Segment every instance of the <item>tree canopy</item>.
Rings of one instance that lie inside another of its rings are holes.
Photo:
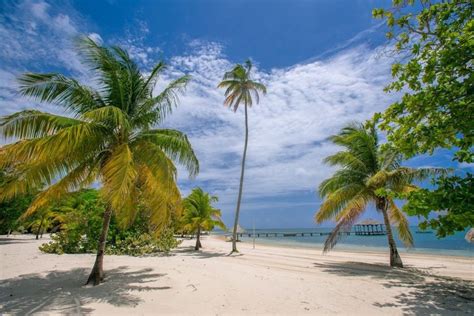
[[[425,0],[394,0],[392,9],[373,9],[373,15],[377,18],[384,18],[389,29],[388,38],[394,40],[395,50],[400,60],[392,65],[393,82],[386,87],[386,91],[401,93],[401,99],[389,106],[385,113],[375,115],[381,118],[380,128],[388,132],[388,140],[402,153],[408,158],[418,154],[432,154],[436,149],[447,148],[452,151],[454,160],[460,163],[473,163],[474,119],[474,21],[473,1],[468,0],[456,0],[437,2]],[[469,172],[433,180],[434,184],[438,186],[434,191],[424,190],[408,195],[408,203],[405,209],[412,215],[428,216],[430,210],[447,212],[447,216],[441,214],[438,219],[429,219],[430,226],[438,230],[439,235],[443,236],[474,225],[473,217],[469,214],[472,210],[472,203],[458,198],[473,190],[469,187],[472,176]]]

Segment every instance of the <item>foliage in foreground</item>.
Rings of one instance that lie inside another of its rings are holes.
[[[164,228],[169,221],[172,213],[180,210],[181,196],[176,182],[177,172],[176,163],[182,165],[193,177],[199,172],[199,164],[187,136],[178,130],[159,128],[177,103],[180,94],[189,80],[189,76],[182,76],[171,82],[156,95],[154,91],[158,78],[165,68],[165,64],[159,61],[148,75],[143,74],[127,52],[119,47],[102,46],[90,38],[83,38],[78,42],[77,51],[90,71],[94,82],[88,86],[72,78],[56,73],[25,73],[18,79],[22,95],[38,102],[53,103],[59,106],[71,116],[69,117],[33,110],[25,110],[0,118],[0,134],[13,143],[1,147],[0,153],[0,168],[17,166],[16,172],[0,190],[0,200],[14,197],[33,189],[41,190],[29,207],[25,216],[38,212],[69,192],[89,187],[98,180],[101,184],[101,195],[104,199],[105,209],[96,260],[87,283],[99,284],[103,279],[103,259],[110,220],[113,215],[123,227],[130,226],[136,217],[138,200],[146,206],[150,213],[149,221],[157,232]]]
[[[104,204],[96,190],[85,190],[66,199],[59,205],[55,208],[65,210],[63,216],[64,221],[62,230],[51,235],[52,241],[44,244],[40,246],[40,250],[47,253],[63,254],[92,253],[97,250],[97,241],[101,232],[103,215],[105,209]],[[106,250],[106,254],[127,255],[138,256],[160,252],[168,252],[180,244],[173,236],[173,230],[168,228],[163,230],[158,237],[153,232],[149,224],[149,214],[140,209],[140,213],[135,223],[126,229],[122,229],[116,219],[112,218],[109,229],[107,240],[109,246]]]
[[[457,176],[440,178],[435,181],[437,188],[432,191],[424,189],[408,194],[408,203],[402,208],[410,215],[422,215],[426,220],[420,223],[420,228],[425,229],[430,228],[436,230],[438,237],[444,237],[453,234],[457,231],[462,231],[469,227],[474,227],[474,178],[472,174],[469,174],[463,178]],[[436,219],[428,219],[432,209],[445,209]]]
[[[393,0],[393,9],[374,9],[373,17],[385,19],[390,30],[386,36],[396,42],[396,51],[403,60],[392,65],[392,73],[394,80],[385,90],[403,93],[402,99],[394,103],[381,115],[382,121],[381,128],[387,131],[389,141],[408,158],[421,153],[432,153],[439,148],[453,149],[453,159],[461,163],[474,163],[474,73],[473,69],[474,49],[474,2],[470,0],[430,1],[426,0],[414,1]],[[422,228],[429,224],[442,237],[473,226],[472,201],[472,174],[466,173],[462,175],[448,176],[432,181],[439,186],[434,191],[424,190],[407,196],[409,202],[404,209],[411,215],[427,216],[427,212],[435,210],[438,217],[422,224]],[[414,12],[413,3],[422,8],[418,13]]]
[[[167,253],[179,245],[180,241],[174,238],[173,230],[169,229],[165,229],[158,238],[148,233],[128,233],[118,236],[112,234],[109,246],[106,250],[106,254],[121,255],[140,256],[159,253]],[[97,242],[86,235],[79,235],[73,231],[64,231],[51,235],[52,241],[44,244],[39,247],[41,251],[46,253],[61,254],[93,253],[96,252]]]

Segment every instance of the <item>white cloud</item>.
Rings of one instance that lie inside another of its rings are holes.
[[[123,36],[112,41],[114,42],[127,51],[131,58],[138,62],[142,66],[146,68],[152,67],[153,65],[159,57],[159,55],[163,51],[157,46],[148,46],[145,44],[145,40],[150,31],[146,22],[139,20],[135,20],[134,27],[132,28],[127,28]]]
[[[249,109],[250,136],[244,188],[246,197],[268,197],[305,191],[314,191],[319,182],[329,175],[331,171],[329,167],[322,165],[323,158],[337,149],[326,138],[348,122],[366,120],[375,112],[384,109],[390,102],[390,97],[381,90],[388,80],[390,60],[380,55],[378,51],[359,46],[342,52],[332,58],[299,65],[286,69],[275,69],[270,72],[255,71],[254,77],[260,79],[267,85],[268,95],[261,98],[261,103]],[[181,179],[186,186],[201,184],[221,197],[222,204],[231,205],[235,200],[238,187],[244,132],[244,118],[242,109],[234,113],[223,106],[223,91],[219,91],[216,87],[223,74],[233,65],[222,53],[222,47],[218,44],[192,42],[194,52],[188,55],[175,57],[172,61],[172,78],[181,72],[190,73],[193,79],[173,116],[167,121],[168,125],[184,130],[188,133],[201,162],[201,173],[194,183],[187,182],[182,172]]]
[[[319,182],[329,175],[332,170],[322,164],[322,159],[337,149],[326,139],[349,121],[362,121],[389,105],[392,98],[381,91],[388,80],[390,60],[375,51],[362,45],[343,50],[329,59],[316,60],[284,69],[274,69],[268,72],[257,69],[253,75],[267,85],[268,95],[261,98],[261,103],[249,109],[250,136],[244,190],[247,201],[261,196],[269,198],[314,191]],[[172,58],[167,72],[157,89],[183,73],[190,73],[192,80],[176,111],[166,122],[167,126],[183,130],[188,133],[201,163],[201,173],[195,181],[186,180],[184,171],[180,172],[180,181],[186,194],[193,185],[200,185],[220,197],[222,206],[234,205],[238,188],[244,132],[244,120],[242,108],[236,114],[223,106],[223,91],[217,90],[217,85],[225,71],[230,69],[234,63],[224,55],[222,45],[193,39],[190,43],[191,53]],[[0,67],[1,92],[0,97],[0,115],[37,105],[18,97],[13,79],[18,73],[26,70],[26,64],[33,65],[33,71],[40,71],[44,65],[61,67],[82,78],[88,75],[71,45],[71,38],[80,32],[85,32],[74,19],[74,14],[55,11],[43,1],[27,1],[15,7],[9,19],[16,23],[0,24],[0,36],[4,41],[0,50],[0,59],[9,62]],[[121,45],[146,68],[152,66],[161,51],[159,47],[151,47],[144,44],[144,37],[149,30],[145,24],[139,24],[137,37],[131,30],[125,38],[112,41]],[[52,111],[59,110],[50,105],[41,105],[41,109]],[[92,39],[103,42],[99,34],[91,33]],[[231,209],[223,206],[225,212]],[[256,207],[249,204],[243,207]]]
[[[61,67],[73,72],[84,73],[85,69],[79,62],[79,58],[74,50],[71,40],[79,34],[78,29],[78,23],[73,20],[76,18],[70,15],[75,13],[56,12],[58,8],[54,8],[44,1],[25,1],[6,5],[5,9],[0,15],[0,38],[2,38],[2,45],[0,51],[0,58],[3,62],[3,67],[9,66],[24,71],[26,63],[32,63],[32,66],[40,70],[42,66],[54,66]]]

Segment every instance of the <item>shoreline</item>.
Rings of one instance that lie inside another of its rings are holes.
[[[251,243],[238,243],[239,254],[229,255],[231,244],[213,236],[203,236],[202,243],[204,248],[200,251],[193,251],[195,240],[186,239],[167,256],[151,256],[137,257],[108,255],[104,257],[105,282],[97,287],[83,285],[94,261],[95,254],[70,254],[58,255],[41,253],[38,249],[39,245],[50,240],[46,237],[37,241],[33,236],[14,235],[8,238],[0,235],[0,313],[11,314],[41,313],[46,314],[100,314],[129,315],[133,314],[202,315],[236,315],[248,313],[260,315],[312,315],[316,314],[389,315],[415,314],[470,315],[474,312],[474,261],[467,258],[448,260],[444,257],[412,255],[403,257],[406,269],[393,269],[388,266],[388,254],[348,252],[335,251],[325,255],[314,250],[258,245],[254,250]]]
[[[329,253],[337,252],[348,253],[352,253],[356,252],[358,253],[377,254],[381,254],[385,253],[389,251],[388,247],[367,247],[348,244],[341,244],[342,248],[336,248]],[[398,249],[400,254],[404,256],[409,256],[416,255],[449,258],[465,259],[468,258],[474,259],[474,246],[473,248],[473,252],[465,255],[453,254],[445,254],[441,252],[420,251],[415,249],[414,247],[412,251],[408,251],[404,248]],[[307,243],[306,242],[307,246],[302,243],[295,242],[293,243],[283,244],[276,242],[264,242],[256,240],[255,244],[258,245],[279,248],[291,248],[306,249],[310,250],[319,251],[323,254],[322,248],[323,244],[315,244]],[[248,244],[253,242],[251,241],[240,241]],[[321,248],[314,247],[314,245],[321,246]],[[348,248],[354,246],[353,250]],[[429,248],[418,248],[421,249],[431,249]],[[450,251],[449,248],[445,250]],[[456,249],[451,251],[457,251]]]

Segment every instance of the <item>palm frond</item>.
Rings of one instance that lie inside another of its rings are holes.
[[[154,66],[150,74],[145,82],[143,92],[148,92],[150,97],[152,92],[152,91],[156,84],[158,75],[164,70],[166,69],[166,66],[164,62],[160,61],[159,63]]]
[[[4,116],[0,118],[0,133],[6,138],[15,138],[20,139],[31,138],[35,138],[52,135],[64,128],[81,123],[79,120],[67,117],[47,113],[34,110],[24,110],[10,115]]]
[[[180,95],[184,90],[191,77],[187,75],[185,75],[171,82],[160,94],[155,97],[149,98],[142,104],[138,106],[137,113],[133,121],[135,126],[141,127],[145,126],[149,126],[163,122],[166,117],[171,114],[174,107],[178,104]]]
[[[191,176],[196,176],[199,171],[199,164],[198,160],[186,135],[180,131],[168,129],[162,129],[158,130],[152,130],[142,133],[137,136],[137,139],[144,139],[158,146],[168,157],[182,165],[186,168]]]
[[[135,188],[135,184],[137,180],[137,170],[135,169],[133,156],[132,152],[127,144],[121,144],[114,149],[101,168],[102,180],[103,186],[102,190],[104,198],[109,204],[114,212],[118,214],[123,214],[128,211],[132,211],[135,206],[134,204],[133,195]]]
[[[89,186],[96,179],[97,173],[94,163],[90,161],[87,161],[72,170],[65,176],[54,184],[38,194],[24,214],[20,217],[23,219],[48,206],[53,201],[61,199],[66,193]]]
[[[315,216],[316,223],[321,223],[335,216],[345,208],[355,199],[363,195],[365,188],[357,184],[352,184],[340,188],[328,194],[325,199],[322,203],[318,211]]]
[[[352,200],[341,213],[342,214],[339,218],[336,226],[326,240],[324,246],[323,253],[327,252],[334,248],[334,247],[340,239],[342,235],[340,234],[341,230],[349,231],[358,218],[364,210],[366,206],[367,202],[364,197],[360,197]]]
[[[78,81],[64,76],[60,74],[52,73],[47,74],[25,73],[18,78],[20,86],[19,88],[22,95],[31,97],[39,101],[58,104],[75,113],[81,113],[105,105],[99,93],[88,87],[80,84]]]
[[[160,234],[163,228],[167,226],[173,214],[180,216],[182,207],[181,202],[181,196],[179,190],[171,179],[163,179],[163,174],[156,174],[146,165],[140,165],[141,190],[143,191],[144,202],[151,214],[150,220],[152,226],[157,234]]]
[[[390,220],[390,222],[396,225],[399,237],[407,248],[413,247],[413,237],[410,230],[408,221],[405,215],[396,205],[392,199],[389,199],[389,207],[388,211]]]
[[[105,126],[111,127],[114,129],[118,128],[127,130],[131,127],[128,119],[128,115],[119,108],[114,106],[106,106],[86,112],[80,117],[87,121]]]

